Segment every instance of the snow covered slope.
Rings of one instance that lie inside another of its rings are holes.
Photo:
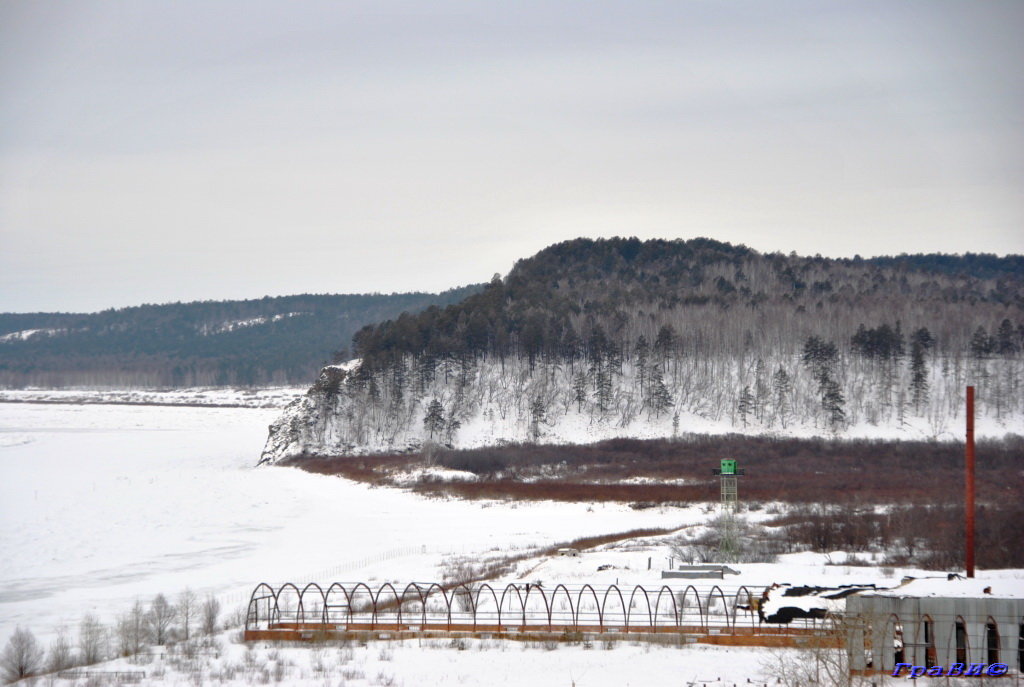
[[[845,361],[838,375],[845,413],[841,422],[833,422],[824,406],[814,372],[795,359],[776,363],[777,369],[788,369],[784,384],[776,383],[779,376],[761,361],[723,357],[699,360],[678,358],[664,360],[656,382],[626,360],[613,369],[588,367],[586,362],[535,362],[511,358],[445,359],[427,363],[407,356],[383,372],[362,372],[358,361],[324,368],[317,383],[303,396],[292,402],[271,426],[261,464],[304,455],[353,455],[377,452],[417,450],[429,441],[461,448],[494,445],[502,442],[587,443],[615,437],[656,438],[688,433],[735,433],[866,438],[954,440],[963,436],[963,389],[969,382],[978,386],[978,436],[1001,437],[1007,433],[1024,434],[1024,400],[1006,386],[1024,379],[1024,361],[1017,358],[971,362],[935,359],[927,370],[929,399],[915,408],[905,392],[910,382],[907,366],[872,365],[856,359]]]

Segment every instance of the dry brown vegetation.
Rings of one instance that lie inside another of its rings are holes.
[[[744,501],[807,503],[890,503],[895,504],[956,502],[962,499],[964,450],[962,444],[922,441],[840,440],[698,435],[679,440],[649,440],[617,439],[589,445],[536,445],[522,444],[441,452],[433,457],[435,465],[476,474],[475,481],[447,481],[426,477],[412,485],[419,493],[466,498],[664,503],[718,500],[718,482],[711,472],[721,458],[735,458],[747,473],[740,481]],[[979,503],[1014,503],[1024,491],[1024,437],[978,442],[977,479]],[[368,483],[390,484],[392,474],[423,465],[423,458],[415,453],[350,457],[296,459],[288,463],[316,473],[333,474]],[[651,483],[623,483],[627,478],[651,478]],[[683,480],[683,484],[665,484],[666,480]]]
[[[882,552],[886,563],[948,570],[962,565],[964,448],[957,443],[806,439],[701,435],[678,441],[621,439],[580,446],[516,445],[442,452],[432,456],[432,464],[473,473],[477,480],[449,481],[427,476],[412,483],[411,489],[431,496],[522,500],[611,501],[631,503],[636,507],[719,500],[718,481],[710,472],[721,458],[735,458],[746,471],[739,488],[746,504],[781,502],[793,504],[786,513],[766,523],[787,550]],[[1019,523],[1024,519],[1024,437],[1011,437],[977,443],[977,553],[979,566],[992,568],[1024,565],[1024,547]],[[307,470],[383,485],[392,484],[394,474],[425,465],[423,457],[415,454],[331,458],[306,458],[290,463]],[[573,542],[568,545],[583,549],[598,544],[593,542]],[[650,478],[650,483],[622,483],[634,477]],[[885,512],[876,511],[874,505],[889,505]],[[624,536],[610,535],[612,542]]]

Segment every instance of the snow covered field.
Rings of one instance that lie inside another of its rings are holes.
[[[28,627],[44,640],[62,624],[72,629],[87,610],[109,623],[136,599],[147,601],[158,593],[175,594],[184,588],[224,595],[225,605],[242,604],[258,582],[371,579],[435,579],[444,554],[537,546],[584,536],[651,526],[684,525],[689,515],[675,509],[633,511],[622,505],[594,506],[548,503],[499,506],[491,503],[430,500],[397,490],[385,490],[288,468],[253,468],[276,409],[0,404],[0,551],[0,637],[8,636],[17,624]]]
[[[221,597],[227,613],[245,603],[257,582],[430,581],[441,578],[444,560],[517,552],[580,537],[648,527],[701,527],[710,514],[701,507],[634,510],[622,505],[470,502],[427,499],[398,489],[378,488],[282,467],[253,468],[276,409],[0,403],[0,613],[0,644],[19,626],[30,628],[45,645],[62,625],[74,639],[81,616],[90,611],[109,625],[137,599],[147,604],[159,592],[173,598],[184,588]],[[609,685],[666,683],[770,682],[762,668],[779,650],[703,646],[665,647],[626,642],[547,646],[483,640],[376,642],[318,649],[238,644],[235,629],[216,637],[217,649],[185,661],[179,653],[113,661],[81,670],[145,670],[147,683],[241,685],[267,681],[301,685]],[[542,580],[546,583],[657,584],[672,549],[656,537],[583,552],[580,557],[525,560],[508,580]],[[728,576],[723,585],[897,583],[903,574],[936,575],[920,571],[842,566],[846,554],[791,554],[772,564],[739,565],[742,576]],[[987,585],[1023,591],[1022,571],[981,571]],[[752,521],[767,517],[763,511],[748,514]]]
[[[773,656],[789,651],[758,648],[739,649],[706,645],[666,646],[618,641],[570,645],[561,643],[544,644],[491,640],[424,640],[376,641],[340,647],[275,647],[258,644],[246,648],[223,640],[219,656],[185,660],[179,655],[131,661],[124,659],[97,667],[104,670],[145,671],[147,683],[170,685],[221,684],[236,687],[254,684],[300,685],[304,687],[358,687],[384,685],[416,687],[455,685],[462,687],[534,686],[545,687],[639,687],[653,684],[718,687],[746,684],[749,676],[758,687],[776,680],[759,677]],[[72,681],[57,681],[57,685],[72,685]]]
[[[215,388],[190,388],[161,390],[143,389],[108,389],[99,391],[88,389],[50,389],[36,388],[14,389],[0,389],[0,402],[27,403],[92,404],[182,405],[281,408],[306,392],[306,387],[267,387],[252,389]]]

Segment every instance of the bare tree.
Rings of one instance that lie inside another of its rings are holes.
[[[201,608],[201,618],[202,630],[204,634],[209,635],[216,633],[218,624],[218,617],[220,613],[220,603],[216,597],[212,595],[208,595],[204,601]]]
[[[844,644],[851,627],[850,622],[839,616],[830,615],[824,620],[816,634],[807,637],[799,649],[776,648],[762,661],[761,668],[764,675],[787,687],[808,687],[814,685],[832,685],[838,687],[852,687],[866,683],[863,679],[850,673],[850,655]]]
[[[79,648],[83,665],[88,665],[96,663],[104,659],[106,654],[106,629],[93,614],[86,614],[82,619],[79,629]]]
[[[48,672],[57,672],[71,668],[74,664],[74,658],[71,644],[68,638],[66,629],[62,627],[58,629],[57,636],[49,646],[46,662],[46,668]]]
[[[158,594],[151,604],[147,617],[147,624],[150,638],[154,644],[161,645],[165,644],[168,639],[168,634],[176,615],[174,607],[169,603],[163,594]]]
[[[132,608],[118,619],[116,629],[118,644],[118,651],[121,656],[131,656],[139,653],[145,641],[147,628],[147,619],[145,610],[141,602],[136,600]]]
[[[0,656],[0,668],[5,682],[13,682],[37,673],[43,668],[43,652],[31,631],[17,627]]]
[[[189,588],[185,588],[179,596],[177,607],[177,615],[180,622],[182,633],[182,638],[186,641],[190,640],[191,626],[197,612],[198,596]]]

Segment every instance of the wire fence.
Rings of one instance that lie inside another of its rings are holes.
[[[663,632],[667,631],[732,632],[743,629],[754,633],[761,627],[752,601],[761,595],[761,588],[711,586],[700,589],[692,585],[651,587],[610,585],[604,586],[559,584],[549,589],[537,584],[512,583],[501,586],[484,582],[449,585],[411,582],[403,587],[385,583],[372,587],[365,582],[333,583],[325,588],[313,582],[301,587],[289,582],[278,586],[262,583],[252,591],[246,613],[245,631],[380,628],[392,628],[401,630],[536,631]],[[813,618],[809,625],[801,621],[790,626],[789,630],[814,628]]]

